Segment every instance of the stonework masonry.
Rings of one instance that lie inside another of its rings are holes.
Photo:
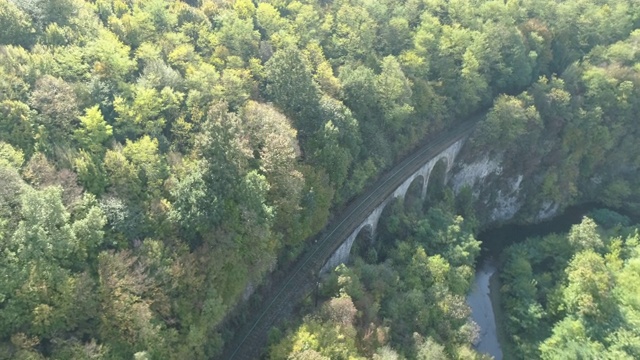
[[[422,184],[421,193],[423,200],[426,195],[429,178],[434,167],[440,160],[444,160],[446,164],[446,172],[445,181],[448,180],[448,175],[460,150],[467,138],[463,138],[450,146],[425,164],[419,169],[405,180],[392,194],[381,202],[373,211],[345,240],[342,244],[331,256],[322,268],[320,272],[325,273],[329,272],[337,266],[348,261],[353,244],[360,231],[364,229],[370,231],[373,240],[375,237],[375,232],[378,222],[383,211],[387,204],[396,198],[404,198],[411,184],[416,180],[421,180]]]

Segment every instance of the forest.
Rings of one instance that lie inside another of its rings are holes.
[[[549,198],[564,205],[593,199],[612,207],[640,211],[640,149],[637,145],[640,107],[640,2],[629,0],[0,0],[0,359],[208,359],[220,356],[226,340],[233,336],[225,322],[270,273],[293,262],[336,213],[425,137],[438,134],[475,114],[488,111],[471,141],[474,151],[507,155],[514,168],[539,180],[528,202],[535,205]],[[361,252],[352,265],[339,267],[321,287],[322,303],[273,337],[267,356],[274,359],[408,358],[413,359],[478,358],[471,345],[475,332],[464,302],[480,246],[474,236],[480,226],[473,209],[473,193],[436,189],[425,204],[398,204],[384,221],[379,248]],[[563,358],[601,353],[615,359],[639,357],[637,265],[637,237],[629,224],[601,226],[587,220],[574,232],[508,249],[503,279],[530,287],[504,287],[507,310],[517,315],[505,325],[513,329],[513,349],[523,358]],[[564,251],[550,255],[538,247],[551,243]],[[532,304],[516,302],[524,290]]]
[[[606,210],[600,210],[593,213],[594,220],[586,216],[581,223],[573,226],[568,234],[554,234],[539,238],[529,238],[525,242],[510,246],[505,250],[501,292],[504,297],[503,305],[508,315],[505,321],[506,330],[509,335],[512,358],[523,359],[537,358],[546,359],[637,359],[640,355],[640,332],[637,327],[640,316],[640,305],[638,301],[640,273],[640,242],[639,225],[629,226],[629,219],[614,212]]]

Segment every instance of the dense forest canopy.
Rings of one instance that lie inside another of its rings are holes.
[[[308,239],[327,223],[332,209],[339,208],[420,140],[494,104],[473,146],[528,155],[522,165],[549,163],[541,193],[558,200],[575,201],[583,194],[597,193],[617,206],[639,194],[638,178],[626,177],[640,162],[635,142],[640,85],[640,3],[634,0],[561,1],[553,0],[383,0],[290,1],[286,0],[0,0],[0,358],[33,359],[210,358],[220,353],[224,336],[223,319],[272,269],[297,257]],[[416,301],[427,295],[455,305],[466,289],[464,271],[456,285],[444,284],[435,294],[420,281],[440,282],[454,267],[471,266],[473,259],[421,258],[426,245],[417,240],[390,251],[403,268],[425,259],[442,268],[431,277],[394,284],[393,291],[409,291]],[[392,345],[415,343],[430,351],[464,351],[467,338],[454,332],[464,323],[455,313],[440,340],[426,330],[433,313],[403,327],[423,331],[416,339],[390,326]],[[444,206],[437,226],[461,226],[451,204]],[[400,323],[401,313],[392,313],[395,297],[382,288],[375,294],[391,304],[384,311]],[[335,305],[350,308],[348,296],[358,303],[358,296],[345,287]],[[596,182],[590,181],[597,169],[611,170]],[[346,329],[352,324],[350,315],[340,320]],[[401,353],[412,356],[424,350],[412,348]],[[615,160],[629,167],[608,168]],[[373,354],[373,348],[361,347],[362,354]],[[436,341],[451,341],[442,350]],[[606,158],[616,148],[618,158]]]
[[[501,290],[504,297],[503,306],[508,314],[505,323],[510,340],[512,358],[572,359],[589,358],[616,359],[637,359],[640,355],[640,334],[638,323],[640,316],[640,306],[638,302],[640,273],[640,237],[637,224],[632,227],[628,227],[629,219],[608,211],[594,213],[597,222],[586,216],[580,224],[573,226],[568,234],[555,234],[540,238],[532,238],[523,243],[508,247],[504,252],[505,263],[501,277],[504,283]]]

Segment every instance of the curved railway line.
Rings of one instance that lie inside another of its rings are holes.
[[[269,330],[276,325],[281,316],[290,313],[294,306],[313,290],[317,280],[316,275],[331,255],[367,216],[410,176],[422,166],[459,140],[469,135],[482,115],[478,115],[439,135],[437,139],[430,141],[410,154],[402,161],[388,171],[338,215],[333,222],[329,223],[316,243],[301,255],[289,274],[273,284],[269,293],[263,301],[264,306],[254,312],[245,325],[240,328],[235,337],[227,345],[221,359],[230,360],[258,359],[266,343]]]

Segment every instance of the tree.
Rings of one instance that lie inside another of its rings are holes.
[[[358,119],[379,119],[376,113],[379,108],[377,103],[376,78],[375,73],[370,69],[364,66],[353,66],[347,65],[340,68],[339,77],[344,89],[345,97],[345,103],[352,111]]]
[[[154,314],[151,309],[152,301],[145,297],[150,288],[145,267],[137,259],[128,252],[122,252],[116,253],[104,252],[99,255],[100,299],[101,315],[100,320],[100,332],[103,338],[108,339],[114,344],[112,351],[115,356],[123,356],[130,355],[136,352],[161,348],[163,344],[159,326],[153,324]]]
[[[81,150],[77,157],[74,160],[74,167],[79,177],[79,179],[86,189],[92,193],[98,195],[102,194],[106,185],[106,180],[103,167],[99,157],[83,150]]]
[[[269,3],[263,2],[258,4],[256,12],[256,19],[259,26],[266,32],[268,36],[272,36],[280,31],[290,32],[288,30],[289,24],[287,20],[281,17],[279,12],[274,6]]]
[[[116,130],[120,137],[129,137],[142,135],[146,135],[156,137],[162,133],[167,123],[167,111],[177,106],[181,99],[181,94],[173,92],[170,88],[165,88],[160,91],[153,89],[136,86],[133,91],[134,93],[133,98],[127,99],[120,97],[116,97],[113,104],[114,108],[118,115],[116,119],[117,125]]]
[[[292,47],[287,47],[277,51],[265,65],[266,87],[266,92],[270,99],[282,110],[285,115],[293,120],[299,132],[299,136],[303,139],[310,137],[321,125],[318,109],[320,98],[318,87],[313,80],[313,75],[306,65],[303,57],[300,51]]]
[[[412,38],[411,30],[409,22],[405,17],[395,16],[389,20],[388,24],[382,30],[382,44],[384,47],[384,51],[390,55],[398,56],[403,51],[408,48],[411,42]]]
[[[34,143],[33,124],[35,113],[28,105],[20,101],[6,100],[0,102],[0,138],[24,151],[28,156],[32,154]]]
[[[589,339],[583,323],[579,320],[568,317],[555,325],[553,329],[553,335],[540,345],[541,359],[550,360],[573,358],[577,359],[582,358],[596,358],[600,356],[604,353],[604,346],[600,343]]]
[[[76,124],[79,113],[77,98],[71,86],[63,80],[49,75],[45,75],[37,80],[35,89],[30,96],[30,104],[37,112],[34,125],[38,128],[39,137],[36,145],[42,148],[41,149],[50,153],[56,144],[66,144],[71,135]]]
[[[444,346],[439,344],[431,338],[427,338],[422,344],[417,345],[417,360],[447,360],[448,358],[445,352]]]
[[[232,54],[238,56],[245,60],[248,60],[257,54],[258,46],[260,35],[258,31],[254,29],[253,19],[240,17],[236,12],[227,11],[220,17],[222,25],[216,35],[221,45],[225,47]],[[251,11],[255,12],[255,7],[251,2],[247,2],[254,8]]]
[[[568,236],[568,241],[574,248],[576,252],[587,250],[597,250],[603,248],[603,243],[597,230],[597,225],[590,217],[583,217],[582,222],[579,224],[572,226]]]
[[[0,0],[0,21],[3,25],[2,29],[0,29],[0,44],[10,45],[8,44],[19,45],[25,47],[29,47],[33,41],[33,34],[32,21],[25,12],[24,12],[11,1],[9,0]]]
[[[28,0],[19,3],[23,11],[24,11],[30,15],[34,23],[43,31],[48,25],[54,23],[61,25],[68,25],[71,20],[77,15],[77,7],[73,0]]]
[[[105,224],[105,218],[101,211],[90,198],[86,198],[81,207],[85,210],[74,214],[74,220],[64,206],[61,197],[62,191],[61,187],[49,187],[39,191],[26,186],[22,191],[20,211],[21,218],[12,235],[6,239],[0,269],[2,276],[10,280],[3,284],[1,292],[6,305],[0,313],[0,319],[5,336],[21,329],[30,335],[48,339],[59,336],[80,326],[85,327],[89,318],[94,315],[91,308],[92,298],[92,280],[82,272],[88,269],[86,261],[88,257],[94,256],[103,239],[102,229]]]
[[[340,59],[349,58],[354,58],[360,60],[364,60],[369,58],[373,51],[376,37],[377,24],[371,17],[366,9],[355,7],[345,2],[337,10],[334,16],[333,26],[331,40],[331,46],[328,52],[331,57]]]
[[[92,73],[100,79],[109,83],[118,84],[119,82],[128,80],[129,74],[133,71],[135,64],[129,56],[131,49],[120,41],[113,33],[105,29],[98,30],[98,37],[86,47],[87,62],[92,65]]]
[[[145,135],[136,141],[128,141],[122,150],[123,155],[130,161],[132,166],[137,170],[137,176],[141,181],[143,186],[146,190],[147,196],[151,198],[160,196],[162,192],[162,186],[168,175],[168,170],[164,159],[160,154],[158,140]]]
[[[85,115],[80,117],[80,128],[74,131],[74,136],[77,142],[84,148],[94,154],[103,154],[106,150],[104,146],[106,141],[109,140],[113,133],[112,126],[106,123],[98,106],[97,105],[85,110]]]
[[[271,106],[249,101],[243,109],[241,114],[244,127],[248,137],[248,145],[251,149],[254,159],[250,161],[255,163],[254,167],[264,175],[269,184],[269,189],[266,201],[273,206],[276,213],[276,226],[283,232],[290,227],[292,218],[298,209],[304,184],[304,178],[302,174],[297,168],[297,162],[300,151],[296,137],[296,132],[288,119]]]
[[[317,132],[311,144],[314,149],[313,160],[323,167],[328,174],[335,187],[339,189],[344,185],[350,170],[354,161],[359,158],[362,142],[360,134],[358,121],[353,116],[350,110],[341,102],[327,96],[323,96],[320,104],[322,112],[322,117],[327,121],[323,129]],[[346,194],[343,189],[340,195],[348,197],[351,194]]]
[[[344,295],[330,300],[323,305],[323,311],[324,315],[331,323],[342,326],[352,326],[357,313],[357,310],[351,298],[347,295]]]
[[[170,216],[171,219],[182,226],[188,234],[194,234],[207,231],[211,226],[212,220],[215,224],[220,221],[221,213],[218,197],[210,197],[210,190],[205,182],[206,163],[196,163],[186,176],[181,179],[172,187],[170,192],[174,200]]]
[[[538,55],[533,56],[525,47],[523,36],[517,27],[506,24],[497,24],[487,23],[483,30],[491,40],[487,43],[492,49],[490,53],[499,55],[489,60],[489,68],[490,73],[488,77],[491,88],[498,92],[503,92],[512,93],[524,89],[535,79],[532,75],[532,66]]]
[[[577,315],[595,319],[600,322],[604,322],[611,318],[615,308],[613,291],[614,283],[614,278],[606,266],[603,258],[592,250],[588,249],[577,253],[570,263],[566,270],[568,280],[568,284],[563,293],[564,301],[569,312]]]
[[[18,221],[20,216],[18,211],[15,211],[19,208],[20,200],[20,195],[24,186],[24,182],[18,173],[18,169],[22,164],[22,153],[16,150],[8,144],[0,142],[0,240],[7,238],[12,234]]]
[[[377,76],[376,83],[376,89],[378,93],[378,98],[384,113],[386,125],[390,127],[394,132],[398,132],[403,126],[408,117],[412,114],[414,109],[411,105],[412,90],[410,81],[406,78],[396,58],[392,56],[388,56],[383,59],[381,67],[382,67],[381,74]]]
[[[538,112],[534,106],[528,105],[526,99],[520,99],[506,95],[500,95],[495,101],[493,106],[480,126],[478,135],[475,142],[479,146],[497,151],[501,148],[506,149],[511,149],[517,145],[522,147],[522,144],[517,141],[523,136],[543,126]]]
[[[104,159],[103,167],[105,171],[106,179],[108,183],[107,187],[107,191],[129,201],[138,201],[143,197],[142,182],[139,177],[139,173],[136,168],[126,156],[121,151],[107,150]]]

